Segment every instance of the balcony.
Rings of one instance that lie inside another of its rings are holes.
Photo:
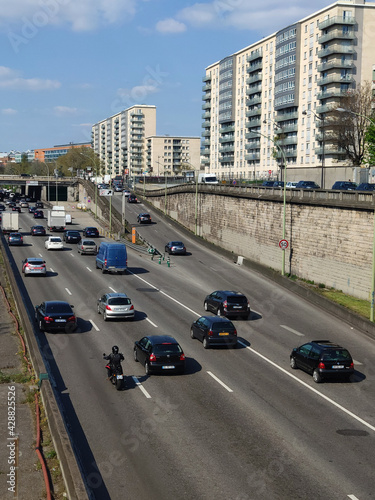
[[[260,104],[262,103],[262,97],[260,96],[254,96],[256,97],[248,98],[246,101],[246,106],[251,107],[249,106]]]
[[[209,130],[207,131],[202,132],[201,136],[204,137],[210,137],[211,134]]]
[[[211,84],[207,84],[203,86],[202,89],[203,92],[210,91],[211,89]]]
[[[347,95],[347,90],[342,90],[338,88],[334,88],[318,93],[316,97],[319,100],[321,100],[329,98],[334,98],[343,97]]]
[[[206,82],[211,81],[211,76],[209,75],[205,75],[207,76],[202,77],[202,82]]]
[[[202,105],[202,110],[211,109],[211,103],[206,103]]]
[[[211,142],[210,139],[206,139],[204,140],[200,143],[204,146],[210,146]]]
[[[355,18],[353,17],[334,16],[334,17],[326,19],[318,24],[318,29],[322,30],[326,29],[331,26],[338,25],[355,25],[357,24]]]
[[[219,139],[219,143],[222,143],[233,142],[234,144],[235,138],[234,134],[230,134],[232,135],[227,135],[220,138]]]
[[[355,40],[356,38],[354,31],[349,31],[345,32],[342,30],[333,30],[328,33],[323,35],[318,39],[318,43],[322,44],[332,40],[337,39]]]
[[[205,128],[209,128],[211,125],[211,123],[208,119],[206,122],[205,120],[202,124],[202,127]]]
[[[222,153],[227,153],[231,152],[234,153],[234,144],[231,146],[225,146],[219,147],[219,152]]]
[[[206,101],[211,99],[211,92],[207,92],[203,95],[202,100]]]
[[[249,151],[252,150],[259,150],[260,148],[260,141],[259,139],[257,140],[252,140],[245,144],[245,149]]]
[[[338,73],[334,73],[336,74],[330,74],[325,77],[318,79],[317,84],[318,85],[320,86],[325,85],[332,83],[352,83],[354,80],[351,74],[350,74],[343,76]]]
[[[257,85],[255,86],[251,86],[247,88],[246,89],[246,94],[249,95],[255,94],[257,93],[261,93],[262,89],[262,87],[261,85]]]
[[[297,135],[292,137],[287,137],[283,139],[276,141],[278,145],[284,145],[297,144]]]
[[[346,152],[342,149],[335,145],[325,145],[324,150],[324,154],[327,155],[335,155],[346,156]],[[318,156],[323,154],[323,147],[317,147],[319,148],[315,148],[315,152]]]
[[[233,132],[235,131],[235,126],[233,125],[229,125],[231,126],[224,126],[220,127],[219,131],[220,133]]]
[[[227,162],[234,162],[234,155],[223,155],[219,160],[220,163]]]
[[[202,114],[202,119],[211,118],[211,113],[210,111],[206,111],[206,112]]]
[[[253,61],[259,58],[261,58],[263,57],[263,53],[262,49],[259,49],[255,50],[250,54],[246,57],[246,61],[249,62]]]
[[[352,59],[348,60],[344,60],[335,58],[324,63],[318,64],[316,69],[320,72],[329,70],[335,68],[342,69],[349,68],[353,68],[354,64],[353,60]]]
[[[334,44],[324,49],[319,50],[317,54],[319,58],[323,58],[328,56],[332,54],[355,54],[355,51],[354,46],[349,46],[341,44]]]
[[[262,108],[261,107],[255,108],[246,111],[246,117],[250,117],[263,114],[262,113]]]
[[[280,114],[279,114],[275,117],[275,121],[279,123],[280,122],[288,120],[297,119],[298,117],[298,112],[296,111],[292,112]]]
[[[253,117],[251,120],[247,121],[246,120],[245,127],[247,128],[251,128],[259,126],[261,123],[261,117]]]
[[[296,123],[292,124],[284,125],[280,126],[282,132],[286,133],[287,132],[293,132],[298,130],[298,125],[299,124]],[[277,132],[279,132],[279,129],[277,129]]]
[[[251,84],[255,83],[259,81],[262,81],[263,76],[260,72],[255,74],[251,76],[249,76],[246,80],[246,84],[250,85]]]
[[[261,60],[252,64],[246,68],[246,72],[249,74],[253,73],[253,72],[261,70],[263,68],[263,64]]]
[[[249,132],[245,133],[245,138],[248,139],[252,139],[256,138],[260,139],[261,136],[260,133],[259,133],[255,131],[251,131],[253,132]]]
[[[245,160],[252,161],[260,160],[260,154],[259,152],[257,153],[250,153],[245,155]]]

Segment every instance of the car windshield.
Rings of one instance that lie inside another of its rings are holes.
[[[117,297],[113,298],[109,298],[108,300],[108,304],[111,305],[129,305],[131,304],[131,300],[129,298],[125,297]]]
[[[158,344],[154,346],[152,350],[154,354],[160,355],[173,354],[178,354],[182,352],[182,350],[178,344]]]
[[[183,246],[183,243],[178,241],[173,241],[175,242],[171,242],[171,246]]]
[[[346,361],[351,360],[351,356],[347,350],[345,349],[336,349],[338,350],[334,350],[324,353],[321,360],[326,361],[341,361],[339,360]]]
[[[29,260],[28,263],[32,265],[39,266],[44,264],[43,260],[39,259],[31,259],[33,260]]]
[[[233,332],[236,330],[235,329],[234,325],[230,322],[222,322],[218,323],[214,323],[211,328],[214,333],[221,332]]]
[[[227,302],[230,303],[246,304],[247,302],[247,300],[245,296],[228,296],[227,298]]]
[[[95,246],[95,242],[91,240],[85,240],[81,243],[84,245]]]
[[[50,241],[53,242],[61,242],[61,238],[59,237],[54,237],[56,238],[51,238]]]
[[[60,303],[58,304],[47,304],[46,307],[46,312],[49,313],[73,313],[69,304]]]

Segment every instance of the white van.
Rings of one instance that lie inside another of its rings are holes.
[[[68,224],[72,224],[72,218],[71,214],[65,214],[65,222],[66,226]]]
[[[219,182],[215,174],[204,173],[200,173],[198,176],[198,183],[211,184],[217,185]]]

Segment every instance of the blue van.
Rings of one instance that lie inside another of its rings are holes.
[[[101,269],[103,274],[108,271],[109,272],[114,272],[125,273],[127,269],[127,251],[125,243],[118,243],[102,242],[99,247],[99,249],[96,258],[96,268]]]

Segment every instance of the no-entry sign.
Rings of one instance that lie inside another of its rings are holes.
[[[279,241],[279,247],[283,250],[287,249],[288,247],[288,241],[284,239]]]

